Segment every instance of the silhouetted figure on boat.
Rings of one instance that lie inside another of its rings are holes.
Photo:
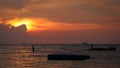
[[[116,48],[115,47],[103,48],[97,48],[93,47],[93,45],[90,46],[92,47],[86,50],[88,50],[101,51],[107,51],[112,50],[116,50]]]

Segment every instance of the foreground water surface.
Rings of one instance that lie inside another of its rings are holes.
[[[100,45],[93,45],[96,47],[102,47],[106,48],[109,47],[113,46],[111,47],[116,47],[117,49],[118,50],[112,51],[90,51],[86,50],[86,49],[90,48],[90,45],[73,44],[44,44],[34,45],[36,51],[33,54],[32,49],[32,45],[2,45],[1,43],[0,48],[0,68],[120,68],[120,45],[102,45],[104,44]],[[90,59],[81,61],[53,61],[47,60],[47,55],[49,54],[69,54],[86,55],[90,55],[91,57]]]

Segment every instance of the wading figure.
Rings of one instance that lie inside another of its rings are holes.
[[[34,54],[35,49],[34,45],[32,45],[32,51]]]

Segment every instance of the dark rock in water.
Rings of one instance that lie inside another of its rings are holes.
[[[90,56],[88,55],[69,55],[57,54],[52,54],[47,56],[48,58],[48,60],[83,60],[90,59]]]
[[[100,51],[98,50],[103,51],[113,50],[117,50],[116,49],[115,47],[112,47],[108,48],[91,48],[86,50],[89,50]]]

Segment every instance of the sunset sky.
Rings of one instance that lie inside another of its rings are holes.
[[[117,43],[115,44],[120,44],[120,0],[0,0],[0,43],[23,43],[21,42],[30,43],[37,43],[46,44],[53,43],[57,44],[61,43],[78,44],[83,42],[94,43],[108,43],[112,44]]]

